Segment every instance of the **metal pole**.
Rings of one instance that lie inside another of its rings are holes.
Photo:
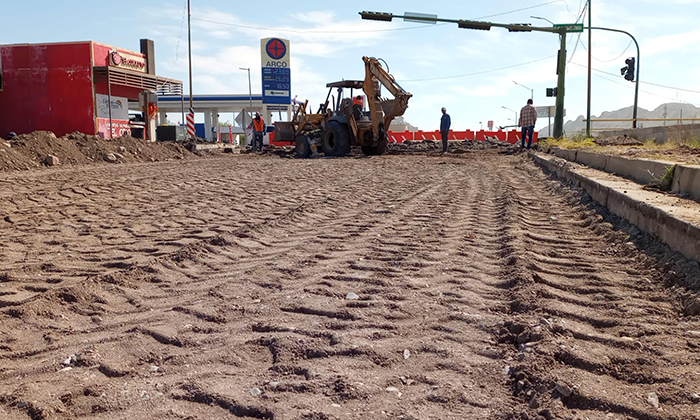
[[[591,136],[591,90],[592,86],[591,82],[592,52],[591,53],[592,47],[591,48],[592,40],[592,33],[591,29],[592,23],[591,4],[591,0],[588,0],[588,29],[589,27],[588,36],[588,54],[587,97],[587,111],[586,132],[586,136],[590,138]]]
[[[637,128],[637,116],[638,102],[639,80],[640,49],[637,40],[628,32],[621,30],[614,29],[610,28],[600,27],[589,27],[592,29],[602,30],[621,33],[628,35],[633,41],[635,45],[637,50],[636,69],[635,91],[633,113],[633,128]]]
[[[561,41],[560,45],[558,82],[557,85],[556,108],[553,135],[554,138],[561,138],[563,135],[563,125],[564,103],[565,68],[566,64],[566,34],[565,30],[560,32]]]
[[[110,73],[108,69],[107,73],[108,95],[108,99],[109,121],[109,139],[113,138],[112,125],[112,109],[111,104],[112,100],[111,89],[111,82]]]
[[[249,89],[249,102],[250,108],[251,114],[253,110],[252,101],[252,88],[251,83],[250,68],[248,68],[247,71],[248,71]]]
[[[184,94],[185,93],[181,92],[181,108],[182,118],[181,123],[182,121],[182,125],[186,127],[187,124],[186,123],[184,107]]]
[[[193,98],[192,65],[192,60],[191,37],[191,15],[190,0],[188,0],[188,46],[189,68],[189,106],[192,110],[193,106]]]

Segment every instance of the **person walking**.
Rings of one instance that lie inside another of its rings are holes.
[[[264,120],[257,111],[253,120],[254,139],[253,146],[253,150],[262,151],[263,147],[263,137],[266,129],[266,125]],[[259,146],[257,145],[259,141]]]
[[[533,100],[528,98],[526,106],[523,107],[520,112],[520,116],[518,124],[522,128],[521,135],[521,148],[525,148],[525,140],[527,134],[528,136],[527,149],[530,149],[533,139],[534,133],[534,129],[537,118],[537,112],[533,105]]]
[[[446,108],[443,107],[441,110],[443,115],[442,114],[440,125],[440,130],[442,141],[443,149],[443,153],[448,152],[448,140],[449,132],[451,124],[451,120],[450,116],[446,112]]]

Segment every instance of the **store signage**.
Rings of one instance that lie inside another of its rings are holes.
[[[263,104],[291,104],[290,52],[290,41],[279,38],[267,38],[261,40],[261,56],[263,99]]]
[[[124,97],[120,97],[112,96],[111,101],[111,118],[114,120],[128,120],[128,99]],[[98,118],[103,118],[110,119],[110,103],[108,95],[96,94],[96,113]]]
[[[145,58],[113,50],[109,54],[109,61],[112,66],[134,70],[144,72],[146,71],[146,62]]]

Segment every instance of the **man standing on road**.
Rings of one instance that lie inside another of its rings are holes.
[[[443,153],[448,152],[448,141],[449,131],[451,124],[451,120],[450,116],[446,112],[446,108],[443,107],[441,110],[443,115],[442,114],[440,125],[440,130],[442,141],[443,149]]]
[[[257,111],[253,120],[254,138],[253,146],[253,150],[262,151],[263,147],[263,137],[266,129],[266,125],[264,120]],[[259,141],[259,146],[257,145]]]
[[[526,106],[523,107],[520,112],[520,116],[518,124],[522,129],[521,134],[521,148],[525,148],[525,141],[526,135],[529,135],[527,146],[527,149],[530,149],[533,140],[534,132],[534,128],[537,118],[537,112],[533,105],[532,99],[528,99]]]

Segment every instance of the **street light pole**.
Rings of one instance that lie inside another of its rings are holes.
[[[518,125],[518,117],[517,119],[518,114],[517,111],[516,111],[504,106],[502,106],[502,108],[508,110],[512,112],[514,112],[514,124],[517,125]]]
[[[527,89],[531,91],[531,100],[535,101],[534,100],[534,90],[530,88],[515,81],[512,82],[517,85],[518,85]]]
[[[589,139],[591,136],[591,91],[592,87],[591,80],[591,68],[592,60],[591,43],[592,35],[591,27],[592,25],[591,2],[592,1],[588,0],[588,49],[588,63],[587,86],[587,108],[586,131],[586,135]]]
[[[241,70],[245,70],[248,72],[249,90],[249,100],[250,112],[252,113],[253,106],[252,105],[252,89],[251,85],[250,68],[238,68]],[[244,109],[244,116],[243,120],[244,124],[244,134],[247,127],[246,120],[246,113]],[[247,144],[247,140],[246,138],[246,142]]]
[[[564,97],[565,81],[566,51],[566,32],[560,32],[560,38],[561,39],[559,56],[558,75],[556,102],[556,115],[554,124],[553,133],[554,138],[561,138],[563,134]]]

